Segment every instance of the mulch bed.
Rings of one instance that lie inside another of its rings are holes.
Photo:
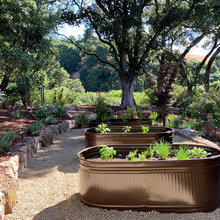
[[[34,110],[36,109],[27,109],[23,107],[18,109],[21,114],[23,119],[17,119],[13,117],[13,112],[16,110],[11,107],[10,109],[4,109],[0,108],[0,135],[6,132],[15,132],[18,134],[18,138],[14,141],[12,142],[11,147],[8,152],[12,152],[16,150],[15,148],[16,144],[24,142],[25,140],[24,132],[27,127],[31,124],[35,122],[36,120],[34,116]],[[0,153],[0,162],[7,159],[6,155],[10,153]],[[57,124],[71,119],[70,117],[66,116],[63,118],[58,120]]]

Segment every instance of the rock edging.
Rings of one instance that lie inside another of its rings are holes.
[[[16,192],[18,184],[18,178],[27,166],[27,162],[28,158],[32,157],[42,147],[47,147],[51,144],[53,144],[53,140],[57,139],[57,136],[71,129],[75,128],[75,120],[70,120],[61,123],[57,125],[50,125],[44,128],[40,131],[39,136],[27,138],[25,142],[17,145],[17,151],[12,154],[9,160],[0,163],[0,220],[4,220],[4,215],[7,214],[12,213],[12,210],[16,202]]]
[[[176,127],[175,132],[176,133],[178,133],[180,135],[190,139],[193,141],[198,143],[207,145],[213,147],[218,148],[220,147],[219,145],[212,142],[208,140],[201,137],[197,136],[194,134],[194,130],[190,129],[177,129]]]

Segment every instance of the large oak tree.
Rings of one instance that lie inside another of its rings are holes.
[[[121,0],[115,1],[109,0],[99,1],[101,0],[89,1],[83,1],[73,0],[68,2],[68,6],[62,15],[65,21],[71,24],[76,24],[73,22],[84,22],[86,26],[94,30],[100,41],[109,46],[109,52],[114,56],[114,62],[111,62],[107,59],[99,59],[108,64],[117,70],[120,79],[122,90],[122,96],[121,107],[126,107],[135,105],[134,100],[133,93],[137,78],[140,74],[147,64],[154,51],[158,49],[158,40],[159,36],[168,34],[171,30],[180,26],[187,21],[193,20],[196,12],[199,9],[201,1],[195,0],[190,1],[186,0],[179,1],[173,0]],[[91,51],[89,51],[89,55],[97,55]],[[78,10],[75,9],[77,5]]]

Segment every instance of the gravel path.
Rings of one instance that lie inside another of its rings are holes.
[[[109,210],[87,207],[80,201],[78,193],[78,175],[77,171],[78,167],[77,152],[84,148],[84,129],[75,129],[64,134],[60,135],[58,140],[54,141],[54,144],[47,148],[41,149],[29,162],[29,166],[22,175],[19,180],[18,201],[14,209],[13,214],[6,216],[6,220],[18,219],[21,220],[27,220],[31,219],[38,220],[143,220],[147,219],[152,220],[220,220],[220,208],[213,212],[205,213],[181,214],[170,213],[168,214],[162,214],[154,211],[150,212],[138,212],[129,210],[125,211]],[[185,138],[178,136],[175,137],[175,142],[188,143],[193,143]]]

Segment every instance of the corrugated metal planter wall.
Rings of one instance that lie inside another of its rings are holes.
[[[103,162],[88,160],[92,155],[99,155],[98,151],[98,147],[93,147],[83,150],[78,154],[79,162],[79,182],[81,199],[86,205],[107,208],[130,209],[151,210],[155,210],[163,212],[183,212],[210,211],[219,207],[220,203],[220,161],[219,150],[213,149],[217,155],[207,159],[187,160],[151,161],[113,162],[103,161]],[[128,152],[137,148],[142,149],[147,146],[124,146],[113,147],[119,152]],[[175,148],[179,145],[173,145]]]
[[[131,132],[127,133],[122,132],[122,127],[120,126],[114,127],[109,127],[111,130],[111,132],[104,134],[96,133],[95,129],[93,128],[86,129],[85,134],[86,147],[96,146],[101,145],[124,144],[150,144],[160,140],[163,138],[166,142],[172,143],[173,141],[174,131],[172,128],[166,127],[149,127],[149,132],[145,133],[142,133],[142,131],[140,127],[132,127]]]

